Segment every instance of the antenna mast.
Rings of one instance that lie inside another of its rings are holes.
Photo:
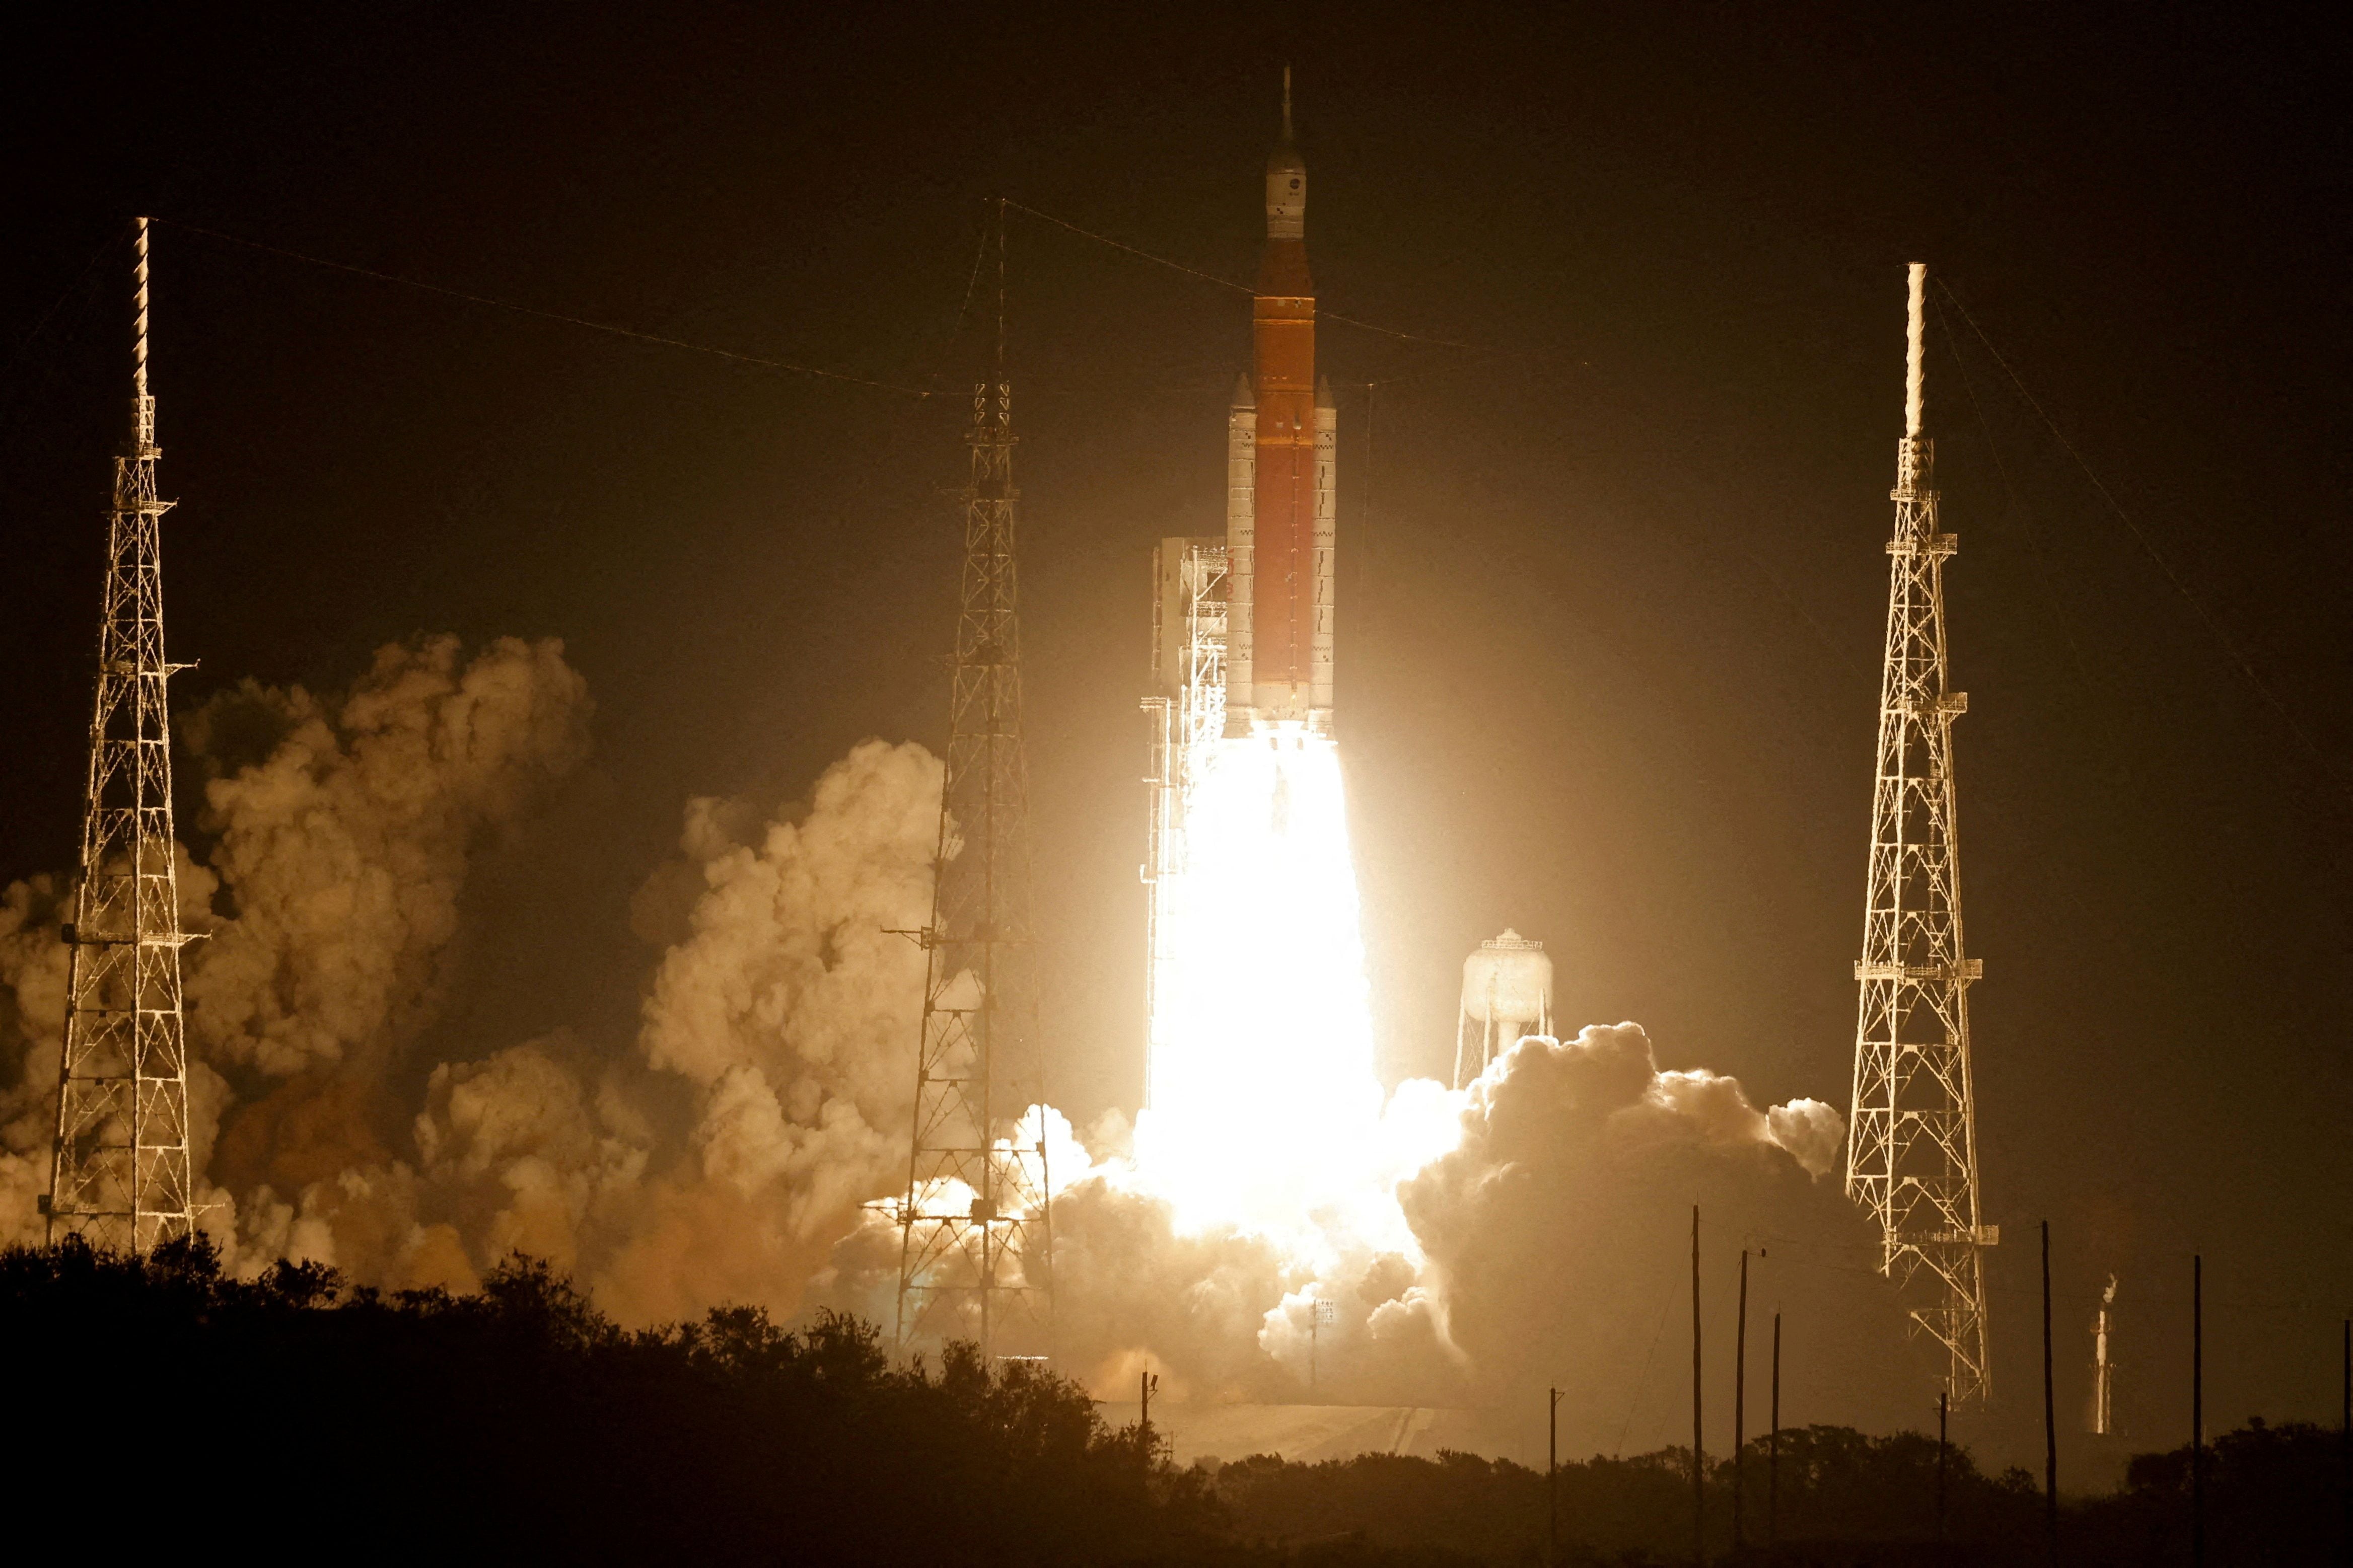
[[[61,932],[69,950],[68,994],[51,1187],[45,1204],[51,1242],[77,1234],[96,1247],[142,1255],[192,1233],[193,1218],[180,949],[190,938],[179,927],[166,680],[179,668],[165,660],[159,521],[173,503],[157,500],[154,402],[148,390],[149,220],[137,219],[132,416],[130,443],[115,461],[108,563],[103,589],[79,880],[73,919]]]
[[[1910,1317],[1948,1352],[1943,1384],[1955,1405],[1989,1394],[1989,1374],[1982,1249],[1998,1242],[1998,1227],[1981,1224],[1967,994],[1983,966],[1964,954],[1951,726],[1967,709],[1967,694],[1948,689],[1942,573],[1958,541],[1938,528],[1932,442],[1922,434],[1925,265],[1910,267],[1905,435],[1899,447],[1890,585],[1862,955],[1854,968],[1861,991],[1849,1134],[1847,1191],[1880,1224],[1883,1271],[1916,1298]]]
[[[1005,371],[1005,211],[999,201],[996,238],[997,316],[992,379],[975,386],[960,614],[952,664],[951,731],[939,824],[933,917],[918,936],[928,954],[908,1189],[900,1208],[902,1234],[897,1332],[902,1347],[919,1338],[974,1340],[987,1355],[1043,1353],[1051,1328],[1050,1234],[1042,1048],[1038,1027],[1023,752],[1010,392]]]

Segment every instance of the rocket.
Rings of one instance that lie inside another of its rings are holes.
[[[1328,384],[1316,376],[1314,354],[1315,298],[1303,240],[1307,173],[1293,140],[1289,71],[1285,69],[1282,140],[1269,159],[1266,184],[1267,234],[1254,293],[1252,371],[1239,383],[1229,412],[1228,444],[1228,636],[1225,734],[1233,738],[1298,725],[1310,734],[1330,735],[1334,728],[1336,416]]]

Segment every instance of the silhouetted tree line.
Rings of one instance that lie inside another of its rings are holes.
[[[0,1253],[0,1330],[9,1352],[7,1427],[20,1446],[10,1487],[53,1519],[70,1507],[100,1540],[154,1542],[168,1531],[269,1560],[406,1556],[417,1561],[1052,1564],[1145,1559],[1166,1537],[1189,1543],[1210,1517],[1204,1500],[1150,1474],[1137,1434],[1107,1432],[1077,1385],[1018,1362],[992,1368],[964,1346],[933,1367],[893,1368],[873,1327],[837,1315],[790,1333],[754,1308],[716,1310],[701,1322],[624,1332],[544,1264],[515,1258],[491,1274],[480,1295],[343,1289],[331,1268],[280,1263],[250,1283],[225,1277],[205,1245],[170,1247],[143,1263],[69,1245]]]
[[[1734,1467],[1729,1458],[1710,1461],[1705,1514],[1709,1562],[1788,1568],[1898,1568],[1902,1565],[2040,1564],[2049,1561],[2045,1509],[2038,1479],[2020,1468],[1988,1476],[1957,1447],[1946,1454],[1944,1539],[1936,1538],[1937,1443],[1917,1432],[1874,1437],[1846,1427],[1814,1426],[1782,1431],[1775,1487],[1763,1439],[1749,1445],[1742,1469],[1745,1551],[1732,1551]],[[1260,1456],[1219,1468],[1212,1490],[1234,1538],[1357,1542],[1395,1554],[1441,1546],[1455,1554],[1387,1559],[1400,1563],[1541,1563],[1547,1507],[1545,1474],[1510,1462],[1448,1452],[1434,1459],[1380,1455],[1304,1466]],[[2304,1424],[2269,1427],[2258,1420],[2210,1444],[2205,1462],[2206,1562],[2212,1568],[2353,1564],[2353,1449],[2339,1432]],[[1694,1495],[1688,1447],[1561,1466],[1557,1499],[1563,1564],[1688,1564],[1694,1560]],[[2168,1568],[2191,1562],[2190,1451],[2187,1448],[2135,1458],[2118,1493],[2062,1500],[2057,1562],[2072,1568]]]
[[[754,1308],[718,1309],[698,1322],[626,1332],[543,1263],[513,1258],[476,1295],[348,1289],[325,1267],[280,1263],[251,1282],[227,1278],[201,1240],[138,1261],[66,1246],[0,1252],[0,1329],[10,1353],[5,1427],[14,1436],[13,1489],[51,1521],[82,1520],[91,1543],[176,1536],[266,1558],[378,1556],[778,1563],[1136,1564],[1396,1568],[1542,1563],[1548,1489],[1542,1471],[1461,1454],[1296,1465],[1264,1456],[1179,1471],[1134,1428],[1108,1430],[1079,1385],[1023,1362],[989,1365],[969,1346],[953,1347],[937,1365],[893,1366],[872,1326],[834,1314],[788,1331]],[[1937,1445],[1915,1433],[1883,1437],[1822,1426],[1783,1432],[1770,1553],[1764,1445],[1752,1445],[1744,1469],[1748,1563],[1843,1568],[2043,1561],[2043,1504],[2025,1471],[1986,1476],[1957,1448],[1947,1458],[1947,1542],[1933,1542]],[[2342,1563],[2352,1453],[2335,1431],[2255,1423],[2212,1444],[2206,1466],[2207,1562],[2214,1565]],[[1565,1465],[1557,1485],[1564,1564],[1690,1563],[1694,1547],[1688,1450]],[[2189,1562],[2189,1458],[2187,1449],[2137,1458],[2122,1492],[2066,1503],[2060,1561],[2090,1568]],[[1713,1559],[1729,1561],[1733,1465],[1712,1463],[1707,1504]]]

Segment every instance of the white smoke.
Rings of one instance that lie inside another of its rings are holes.
[[[511,1248],[530,1251],[592,1280],[611,1309],[640,1320],[746,1299],[787,1311],[865,1202],[892,1191],[902,1164],[923,959],[902,934],[927,913],[941,769],[921,747],[866,742],[825,774],[807,801],[770,818],[746,803],[698,799],[687,807],[679,856],[649,877],[633,912],[658,946],[637,1038],[590,1043],[565,1030],[522,1044],[467,1040],[462,1016],[440,1028],[456,1059],[411,1066],[417,1041],[448,1011],[467,940],[465,889],[485,849],[516,837],[587,757],[590,700],[557,643],[501,639],[469,657],[453,637],[386,647],[347,693],[243,684],[206,705],[181,726],[205,784],[206,864],[182,863],[185,923],[210,939],[185,951],[197,1167],[213,1182],[205,1224],[241,1268],[284,1255],[332,1263],[367,1284],[468,1288]],[[0,897],[0,1226],[16,1240],[38,1236],[34,1198],[46,1188],[65,971],[57,882],[37,878]]]
[[[425,1106],[414,1123],[421,1175],[435,1195],[437,1211],[474,1259],[521,1250],[568,1272],[579,1268],[581,1237],[626,1215],[647,1167],[652,1131],[609,1081],[603,1093],[595,1093],[571,1064],[581,1055],[574,1041],[560,1036],[508,1049],[481,1062],[439,1065],[428,1079]]]
[[[676,1316],[723,1300],[751,1300],[789,1310],[832,1244],[857,1224],[859,1205],[889,1194],[902,1181],[923,970],[923,952],[903,934],[927,919],[942,768],[921,746],[866,742],[826,773],[805,810],[765,823],[743,804],[697,800],[688,809],[681,860],[651,878],[638,905],[641,931],[675,939],[656,970],[638,1041],[647,1068],[684,1078],[695,1089],[687,1147],[655,1183],[647,1211],[598,1280],[616,1310],[635,1317]]]
[[[565,662],[560,643],[501,639],[467,662],[455,637],[385,647],[347,696],[327,702],[298,687],[274,690],[249,681],[203,708],[183,729],[191,751],[212,754],[228,731],[276,732],[267,757],[206,784],[205,823],[217,837],[210,858],[232,909],[188,965],[188,1016],[201,1048],[219,1066],[246,1065],[277,1077],[340,1063],[350,1051],[388,1047],[413,1035],[440,1004],[469,860],[485,837],[508,827],[586,757],[590,706],[584,679]]]
[[[1588,1026],[1572,1039],[1524,1038],[1472,1087],[1460,1146],[1427,1165],[1399,1193],[1427,1259],[1422,1279],[1443,1302],[1451,1339],[1476,1370],[1472,1385],[1484,1395],[1550,1383],[1566,1389],[1562,1441],[1592,1448],[1613,1447],[1629,1421],[1683,1383],[1646,1381],[1660,1324],[1689,1324],[1689,1226],[1695,1205],[1704,1226],[1711,1334],[1723,1335],[1728,1325],[1730,1273],[1738,1249],[1769,1257],[1778,1248],[1810,1264],[1771,1262],[1776,1294],[1802,1288],[1809,1421],[1864,1417],[1874,1383],[1899,1353],[1903,1323],[1889,1287],[1864,1266],[1866,1223],[1832,1184],[1817,1179],[1836,1163],[1842,1121],[1821,1101],[1799,1100],[1759,1112],[1736,1080],[1702,1070],[1661,1070],[1640,1026]],[[1652,1445],[1675,1430],[1638,1432],[1637,1445]],[[1835,1344],[1842,1365],[1834,1374],[1821,1348]],[[1904,1376],[1880,1379],[1878,1389],[1913,1386]]]
[[[467,1288],[509,1249],[522,1248],[586,1278],[608,1309],[633,1321],[691,1314],[721,1301],[751,1300],[788,1311],[829,1245],[855,1223],[860,1204],[888,1193],[903,1150],[912,1081],[900,1059],[912,1046],[920,1002],[921,952],[893,931],[920,924],[926,908],[940,769],[922,748],[867,742],[827,773],[806,805],[767,823],[744,802],[691,802],[677,859],[656,871],[635,902],[638,925],[670,943],[651,973],[638,1038],[599,1051],[567,1032],[432,1068],[405,1142],[351,1135],[358,1101],[384,1086],[348,1070],[292,1079],[305,1123],[347,1156],[337,1168],[300,1184],[263,1183],[246,1198],[248,1254],[312,1257],[377,1282]],[[420,946],[383,992],[383,1018],[428,1015],[448,943]],[[448,805],[421,815],[447,822]]]
[[[386,647],[346,695],[242,686],[191,718],[184,734],[206,767],[204,859],[181,868],[187,924],[210,937],[187,950],[193,1106],[211,1230],[248,1272],[281,1255],[331,1262],[364,1284],[468,1288],[512,1248],[544,1257],[586,1281],[609,1311],[642,1322],[744,1300],[784,1313],[831,1302],[890,1321],[897,1233],[865,1205],[902,1183],[924,959],[903,935],[927,914],[942,770],[920,746],[863,742],[785,810],[706,798],[688,804],[676,857],[646,879],[632,914],[654,950],[634,1038],[468,1039],[460,995],[469,879],[486,847],[517,838],[587,757],[588,693],[556,644],[501,640],[469,657],[448,637]],[[1837,1111],[1815,1100],[1758,1109],[1732,1079],[1658,1066],[1643,1031],[1631,1024],[1520,1042],[1463,1094],[1413,1081],[1392,1093],[1371,1167],[1404,1178],[1375,1197],[1410,1230],[1330,1224],[1312,1248],[1229,1225],[1189,1227],[1132,1164],[1124,1122],[1107,1118],[1082,1151],[1053,1111],[1059,1356],[1105,1395],[1122,1394],[1143,1366],[1164,1373],[1167,1397],[1279,1401],[1304,1396],[1312,1356],[1321,1397],[1425,1405],[1487,1401],[1577,1368],[1594,1408],[1620,1402],[1681,1254],[1679,1216],[1695,1196],[1725,1232],[1848,1237],[1861,1223],[1827,1183],[1844,1134]],[[0,1238],[36,1239],[47,1163],[65,971],[58,880],[35,877],[0,893]],[[1873,1285],[1852,1289],[1843,1321],[1875,1344],[1892,1321]],[[414,1059],[435,1020],[448,1060]]]
[[[1661,1070],[1639,1025],[1521,1040],[1465,1092],[1412,1080],[1394,1091],[1381,1137],[1429,1140],[1432,1111],[1442,1112],[1443,1135],[1397,1186],[1414,1253],[1379,1246],[1381,1229],[1327,1215],[1317,1246],[1229,1224],[1191,1226],[1118,1145],[1116,1121],[1098,1131],[1099,1155],[1055,1196],[1058,1358],[1103,1398],[1129,1398],[1139,1370],[1160,1373],[1164,1399],[1290,1403],[1312,1396],[1345,1403],[1491,1405],[1516,1398],[1526,1383],[1583,1368],[1587,1412],[1637,1404],[1662,1284],[1683,1279],[1689,1204],[1699,1201],[1720,1235],[1855,1242],[1862,1222],[1831,1185],[1817,1182],[1844,1137],[1837,1111],[1812,1100],[1757,1110],[1736,1080],[1698,1069]],[[812,1299],[887,1318],[897,1258],[896,1232],[879,1215],[840,1247]],[[1864,1365],[1897,1337],[1896,1319],[1881,1281],[1848,1278],[1809,1294],[1834,1302]],[[1616,1435],[1570,1423],[1567,1430],[1602,1447]]]
[[[61,925],[71,914],[69,879],[44,874],[10,884],[0,894],[0,1244],[37,1241],[47,1233],[37,1199],[48,1190],[57,1112],[56,1092],[69,982],[69,950],[61,937]],[[201,1182],[231,1092],[223,1078],[200,1059],[190,1064],[188,1084],[193,1169],[199,1178],[197,1202],[215,1214],[223,1212],[227,1195]],[[176,871],[184,930],[202,931],[216,884],[214,875],[178,848]]]
[[[11,884],[0,897],[0,1244],[38,1240],[43,1231],[37,1203],[50,1184],[50,1149],[55,1131],[56,1088],[68,983],[67,954],[58,928],[67,916],[58,879],[44,875]]]

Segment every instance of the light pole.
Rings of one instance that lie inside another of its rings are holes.
[[[1321,1326],[1335,1322],[1336,1318],[1336,1308],[1334,1302],[1318,1298],[1311,1302],[1311,1394],[1316,1391],[1318,1380],[1319,1335]]]
[[[1557,1474],[1556,1411],[1562,1397],[1562,1391],[1556,1387],[1548,1389],[1547,1537],[1547,1568],[1556,1568],[1558,1561],[1557,1542]]]

